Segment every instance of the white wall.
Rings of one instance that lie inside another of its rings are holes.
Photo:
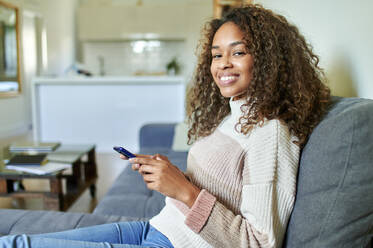
[[[31,111],[30,90],[31,78],[37,74],[37,60],[34,16],[42,16],[46,25],[48,42],[48,61],[49,65],[45,73],[59,75],[75,60],[75,12],[76,0],[8,0],[8,2],[19,7],[20,21],[20,36],[21,40],[20,44],[22,93],[18,97],[0,98],[0,138],[18,135],[28,132],[31,126]]]
[[[197,61],[195,54],[197,45],[201,37],[201,30],[204,25],[207,21],[211,20],[213,16],[213,1],[207,0],[199,1],[201,0],[189,0],[188,7],[186,11],[191,14],[187,15],[188,21],[187,20],[188,25],[186,30],[188,38],[186,41],[186,56],[185,54],[186,62],[185,70],[186,80],[189,81],[192,79],[193,74]]]
[[[33,30],[34,26],[27,22],[30,15],[24,15],[24,12],[32,13],[37,11],[39,7],[37,1],[13,0],[14,1],[8,1],[19,8],[20,34],[20,67],[22,86],[22,92],[20,96],[5,98],[0,98],[0,138],[18,135],[27,132],[31,123],[31,115],[30,100],[28,91],[30,78],[35,71],[34,67],[36,60],[36,58],[32,50],[34,45],[33,38]]]
[[[44,18],[47,32],[47,51],[48,65],[46,74],[59,76],[63,75],[66,69],[75,62],[76,39],[75,30],[75,12],[77,4],[77,0],[42,0],[41,3],[40,10]]]
[[[329,82],[333,94],[341,96],[356,96],[373,99],[373,85],[372,81],[373,55],[373,17],[372,13],[373,9],[373,1],[369,0],[349,1],[351,0],[315,0],[311,1],[301,0],[256,0],[255,3],[261,3],[265,7],[269,8],[283,15],[290,21],[296,25],[314,47],[314,52],[320,56],[321,60],[321,66],[325,69]]]

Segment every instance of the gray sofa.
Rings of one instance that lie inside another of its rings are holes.
[[[293,212],[290,219],[283,247],[372,247],[373,223],[373,100],[354,98],[333,98],[334,103],[327,115],[314,131],[302,152],[298,176],[297,195]],[[128,167],[121,173],[105,196],[99,203],[92,214],[45,211],[12,210],[6,209],[0,210],[0,235],[23,233],[35,233],[52,232],[62,230],[118,221],[145,220],[157,214],[164,205],[164,197],[157,192],[149,191],[143,182],[142,178]],[[140,135],[140,141],[141,153],[149,154],[160,153],[169,157],[172,162],[183,170],[186,168],[187,153],[171,150],[174,134],[175,124],[149,124],[141,128]]]

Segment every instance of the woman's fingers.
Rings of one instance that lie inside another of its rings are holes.
[[[164,163],[163,161],[150,158],[151,157],[136,157],[134,158],[130,158],[129,161],[131,164],[138,164],[145,165],[143,164],[152,165],[160,165]]]
[[[145,174],[152,174],[156,172],[157,170],[157,168],[155,166],[151,165],[142,164],[139,169],[138,169],[140,173]]]
[[[128,157],[125,156],[121,154],[120,153],[119,157],[124,160],[128,160]]]
[[[137,158],[138,157],[149,158],[152,158],[153,155],[139,154],[135,154]]]
[[[133,154],[137,157],[150,158],[154,158],[154,155],[150,155],[138,154]],[[124,160],[129,160],[129,158],[124,155],[120,154],[119,157]]]
[[[140,173],[144,175],[145,174],[150,174],[154,173],[158,170],[156,166],[152,165],[142,164],[132,164],[132,169],[134,170],[138,170],[139,172]]]
[[[159,154],[155,154],[154,157],[155,159],[160,160],[164,160],[170,162],[167,156],[166,156]]]
[[[154,155],[137,154],[136,154],[135,153],[136,157],[141,158],[151,158],[155,159]],[[132,163],[132,170],[137,171],[140,167],[142,165],[137,163],[137,164]],[[119,157],[124,160],[128,160],[130,159],[122,154],[120,154]]]
[[[143,174],[143,179],[147,184],[150,183],[154,182],[155,180],[155,178],[153,174]]]

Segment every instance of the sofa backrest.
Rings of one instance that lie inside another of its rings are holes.
[[[333,104],[329,112],[314,130],[302,152],[299,169],[296,200],[293,212],[289,222],[286,239],[285,237],[284,247],[370,247],[372,241],[373,223],[373,100],[358,98],[333,98]]]
[[[175,123],[150,123],[142,126],[140,130],[139,139],[140,145],[140,149],[147,149],[149,148],[155,151],[158,147],[162,150],[166,149],[167,150],[172,148],[174,134],[175,132]]]

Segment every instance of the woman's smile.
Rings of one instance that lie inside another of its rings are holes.
[[[222,86],[228,86],[236,82],[239,78],[239,74],[223,74],[218,76],[219,80],[219,84]]]

